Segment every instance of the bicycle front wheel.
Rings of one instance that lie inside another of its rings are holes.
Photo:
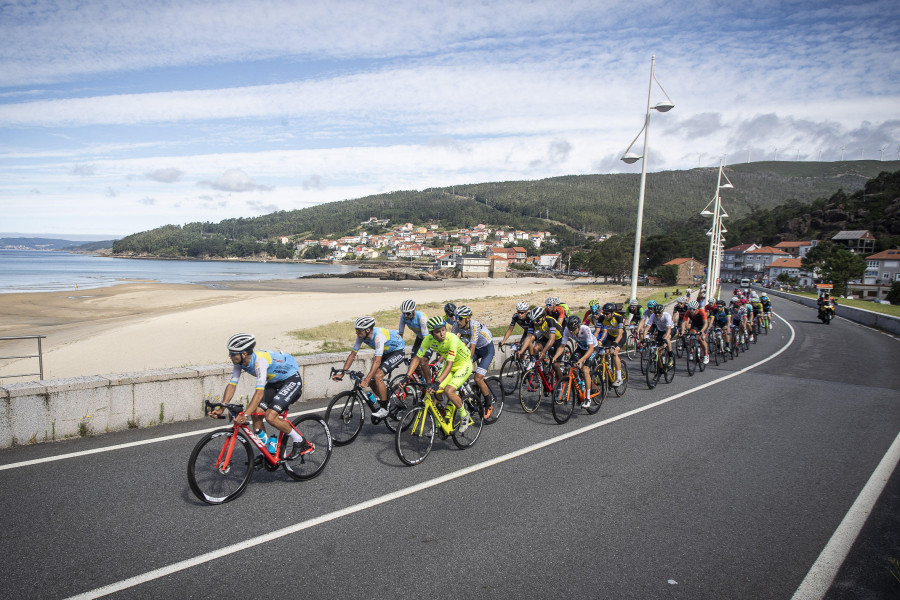
[[[500,374],[500,381],[504,394],[511,395],[519,384],[522,373],[520,365],[515,356],[511,356],[502,363]]]
[[[696,366],[696,347],[693,341],[685,343],[685,350],[687,371],[689,376],[693,376]]]
[[[625,354],[629,360],[633,360],[637,357],[637,352],[635,338],[633,333],[629,331],[626,333],[626,337],[624,347]]]
[[[485,377],[485,384],[487,385],[494,400],[490,417],[484,419],[485,424],[493,424],[498,420],[503,410],[505,400],[505,396],[498,376]]]
[[[460,423],[460,410],[454,412],[452,425],[453,425],[452,439],[455,445],[462,450],[470,447],[475,444],[481,432],[484,425],[483,413],[480,401],[470,396],[463,397],[463,405],[468,414],[466,418],[469,424],[465,432],[460,432],[458,428]]]
[[[252,476],[254,455],[252,443],[241,432],[234,438],[234,430],[229,428],[210,432],[197,443],[190,456],[187,467],[188,482],[193,493],[202,501],[211,504],[221,504],[234,499],[244,492]]]
[[[519,389],[519,398],[521,406],[526,413],[532,413],[537,409],[541,402],[543,395],[543,384],[537,371],[532,368],[524,373]]]
[[[405,465],[414,466],[421,463],[429,454],[433,444],[435,429],[435,424],[433,416],[424,406],[418,406],[409,410],[401,417],[395,439],[395,448],[399,458]]]
[[[648,359],[645,374],[647,386],[651,390],[655,388],[661,375],[660,368],[660,359],[657,353],[662,351],[659,350],[655,353],[651,353]]]
[[[621,365],[622,373],[622,383],[618,386],[612,387],[618,397],[624,396],[627,390],[629,380],[628,365],[624,361],[620,361]]]
[[[419,394],[419,387],[415,384],[402,378],[402,380],[395,381],[393,386],[389,389],[387,410],[389,415],[384,419],[385,426],[391,431],[395,433],[398,429],[400,419],[404,413],[415,405],[418,400]]]
[[[651,353],[649,345],[645,344],[641,351],[640,358],[640,369],[642,374],[646,374],[651,360]]]
[[[361,431],[365,416],[365,410],[358,396],[352,391],[344,391],[335,396],[329,404],[324,417],[332,436],[334,445],[339,446],[347,445],[354,441]]]
[[[603,374],[602,369],[602,364],[595,366],[591,371],[591,403],[586,410],[590,414],[594,414],[599,411],[608,394],[608,388],[606,384],[606,378]]]
[[[315,478],[323,471],[329,460],[333,450],[332,437],[325,419],[316,415],[309,414],[297,417],[291,421],[297,430],[312,447],[309,451],[293,459],[289,458],[292,452],[294,443],[287,437],[284,445],[282,455],[284,461],[282,465],[286,473],[295,480],[309,480]]]
[[[552,409],[552,414],[557,423],[562,424],[568,421],[574,411],[576,400],[576,394],[572,388],[572,380],[567,377],[556,384],[553,390],[551,403]]]
[[[671,357],[671,352],[666,349],[662,350],[663,356],[663,364],[665,365],[664,378],[666,383],[670,383],[674,378],[677,364],[674,360],[670,361],[669,360]]]

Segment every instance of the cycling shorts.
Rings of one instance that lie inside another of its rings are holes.
[[[623,346],[622,342],[617,342],[613,336],[607,334],[607,337],[603,340],[602,345],[605,348],[620,348]]]
[[[404,349],[399,349],[393,351],[387,352],[382,356],[382,360],[379,368],[385,375],[389,375],[398,365],[404,361],[405,357]]]
[[[294,402],[301,397],[303,385],[301,376],[298,373],[277,382],[267,383],[264,389],[264,396],[258,407],[265,411],[272,409],[279,413],[283,412]]]
[[[480,348],[476,348],[473,355],[476,365],[473,372],[483,376],[486,375],[488,367],[489,368],[494,357],[495,351],[493,344],[488,344]]]
[[[588,349],[577,348],[573,354],[573,359],[577,361],[581,359],[587,352]],[[596,350],[591,352],[591,356],[586,360],[584,364],[589,367],[593,367],[595,363],[597,358],[597,354]]]
[[[473,371],[472,363],[469,361],[458,368],[452,369],[449,375],[440,385],[437,392],[443,392],[446,386],[458,389],[469,379]]]

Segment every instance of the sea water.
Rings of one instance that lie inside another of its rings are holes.
[[[56,291],[105,287],[121,283],[144,282],[183,284],[195,283],[292,279],[318,273],[342,273],[354,270],[354,266],[276,262],[172,260],[116,258],[56,251],[0,250],[0,293]]]

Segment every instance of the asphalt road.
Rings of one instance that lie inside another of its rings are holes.
[[[184,468],[193,445],[216,422],[183,423],[0,451],[0,542],[6,550],[0,575],[0,596],[22,598],[94,597],[107,585],[115,598],[295,597],[300,598],[447,597],[532,598],[566,597],[653,598],[791,598],[900,431],[898,340],[840,319],[825,327],[810,309],[778,300],[775,309],[786,319],[738,359],[689,377],[682,367],[673,382],[648,391],[636,371],[626,397],[609,399],[597,415],[578,414],[562,427],[554,422],[546,405],[527,416],[511,398],[499,423],[486,428],[475,447],[463,452],[440,440],[422,466],[402,467],[386,429],[367,424],[355,444],[336,449],[324,474],[309,482],[294,482],[281,472],[257,471],[244,496],[219,507],[197,502],[188,487]],[[888,558],[898,558],[898,478],[894,475],[827,597],[897,597],[900,584],[890,576]]]

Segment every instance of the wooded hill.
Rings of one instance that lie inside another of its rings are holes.
[[[582,241],[577,231],[589,234],[622,233],[634,230],[640,174],[608,174],[559,177],[541,180],[469,184],[414,191],[398,191],[251,218],[229,219],[216,223],[193,223],[182,226],[172,225],[128,236],[113,245],[113,252],[174,256],[246,256],[259,250],[256,240],[272,240],[283,235],[304,238],[336,237],[357,231],[361,222],[373,217],[390,220],[392,225],[407,222],[419,224],[439,222],[442,229],[470,228],[480,223],[494,227],[550,231],[567,246]],[[724,193],[728,212],[733,218],[779,206],[792,199],[803,205],[833,194],[840,189],[850,193],[862,189],[867,179],[877,176],[882,171],[900,169],[900,161],[847,161],[835,163],[809,162],[762,162],[734,165],[725,170],[735,188]],[[717,168],[701,168],[682,171],[670,171],[648,174],[645,198],[644,231],[647,235],[666,233],[699,213],[715,192]]]

